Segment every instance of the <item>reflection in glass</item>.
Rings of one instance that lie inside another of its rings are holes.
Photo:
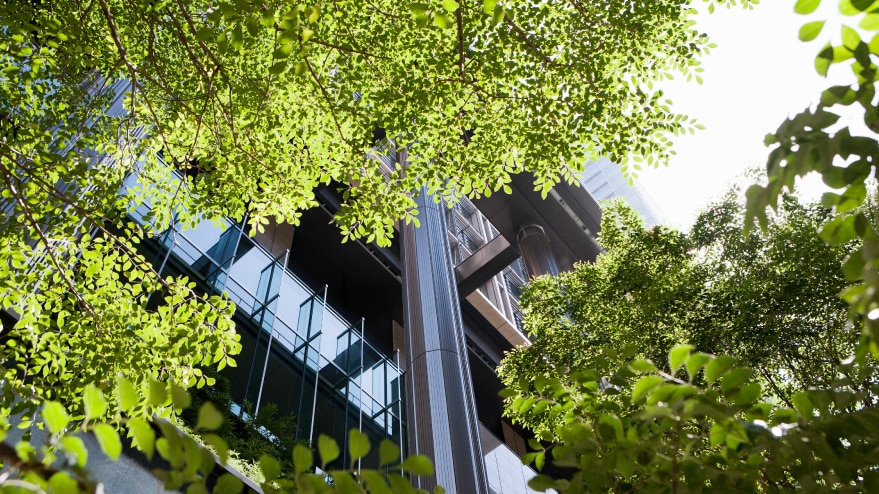
[[[320,433],[330,435],[347,451],[347,430],[360,427],[376,446],[382,439],[389,438],[401,445],[405,442],[400,389],[402,374],[394,357],[382,354],[363,339],[363,320],[354,326],[326,305],[326,293],[315,294],[285,268],[288,259],[275,258],[243,232],[239,224],[227,219],[219,222],[202,220],[193,229],[181,229],[175,225],[153,240],[161,256],[169,256],[168,275],[188,275],[204,293],[223,293],[236,304],[236,323],[242,347],[236,367],[228,367],[221,372],[231,382],[233,409],[238,413],[256,413],[261,406],[273,403],[281,415],[294,415],[297,422],[297,439],[314,441]],[[131,218],[142,223],[149,212],[149,203],[131,209]],[[377,466],[377,458],[366,457],[364,465]],[[122,194],[136,182],[127,176]],[[348,463],[343,456],[340,464]]]

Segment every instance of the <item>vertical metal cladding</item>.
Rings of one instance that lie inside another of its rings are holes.
[[[557,275],[559,272],[555,258],[551,248],[549,239],[541,226],[532,224],[522,227],[519,231],[517,235],[519,249],[526,272],[530,278],[543,275]]]
[[[407,381],[409,453],[427,455],[434,463],[436,478],[419,478],[417,487],[431,490],[436,483],[450,492],[483,494],[488,492],[480,441],[469,365],[444,211],[423,189],[418,198],[420,228],[405,224],[402,229],[404,306],[406,314],[405,340],[410,377]]]

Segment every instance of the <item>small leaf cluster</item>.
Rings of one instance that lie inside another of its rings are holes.
[[[238,476],[221,468],[228,460],[228,444],[215,432],[223,426],[223,413],[210,402],[203,403],[197,411],[197,421],[194,428],[200,435],[198,441],[166,420],[137,413],[141,406],[188,408],[192,401],[186,390],[169,382],[152,381],[147,387],[137,388],[129,381],[120,378],[110,399],[94,384],[87,385],[81,398],[86,414],[78,420],[58,401],[42,400],[33,408],[34,416],[18,415],[18,426],[25,422],[33,423],[46,431],[46,439],[41,443],[28,435],[12,447],[4,442],[12,423],[5,414],[0,422],[0,463],[8,468],[0,478],[0,488],[4,491],[20,488],[61,494],[95,492],[101,485],[88,472],[88,455],[95,452],[86,447],[85,436],[92,435],[103,453],[113,460],[118,460],[126,443],[150,460],[158,454],[165,466],[151,471],[168,490],[184,490],[188,493],[236,494],[244,491],[246,486]],[[350,463],[347,469],[329,469],[340,456],[340,448],[333,438],[322,435],[317,440],[318,464],[311,448],[299,443],[291,451],[292,468],[284,472],[280,460],[266,453],[257,460],[264,480],[260,487],[265,493],[313,492],[417,494],[425,491],[411,487],[410,476],[433,475],[432,463],[424,456],[411,456],[401,459],[399,447],[386,439],[379,446],[379,470],[359,469],[359,461],[369,453],[372,446],[367,436],[355,429],[350,431],[348,441]],[[5,400],[20,401],[8,397],[25,390],[12,388],[4,382]],[[443,493],[442,488],[437,487],[434,493]]]
[[[662,371],[648,360],[635,360],[611,373],[575,372],[568,380],[544,379],[535,381],[531,397],[521,403],[524,416],[547,413],[562,418],[561,425],[530,443],[535,450],[522,459],[540,469],[548,462],[575,470],[570,478],[556,479],[540,474],[528,484],[541,492],[550,488],[565,492],[776,492],[791,490],[822,492],[829,488],[845,492],[865,492],[877,487],[876,459],[879,437],[875,421],[879,413],[864,400],[868,396],[837,389],[805,391],[796,394],[793,408],[781,407],[764,399],[761,385],[753,380],[751,369],[737,366],[733,358],[694,352],[690,346],[676,346],[668,355],[670,369],[684,379]]]

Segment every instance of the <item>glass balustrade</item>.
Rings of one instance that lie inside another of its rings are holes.
[[[242,353],[236,357],[237,367],[224,369],[223,374],[231,381],[235,413],[256,414],[260,407],[272,402],[280,414],[296,416],[297,439],[315,440],[319,434],[328,434],[344,446],[350,428],[360,428],[376,444],[387,437],[402,446],[405,441],[402,398],[402,373],[396,361],[397,355],[384,355],[363,339],[363,321],[351,324],[325,303],[327,293],[314,293],[286,268],[286,259],[274,257],[246,234],[238,223],[227,219],[218,222],[204,219],[193,228],[185,229],[176,224],[153,240],[170,259],[164,274],[184,274],[197,281],[207,293],[225,293],[236,305],[236,324],[241,337]],[[143,225],[149,220],[150,203],[146,201],[138,206],[132,197],[130,217]],[[122,193],[131,195],[138,178],[133,175],[126,178]],[[362,461],[377,464],[377,458],[367,457]],[[339,465],[345,465],[348,458],[339,458]]]

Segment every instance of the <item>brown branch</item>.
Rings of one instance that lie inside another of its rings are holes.
[[[389,60],[390,58],[385,56],[379,55],[374,54],[366,51],[360,50],[354,48],[337,45],[329,42],[314,38],[310,38],[309,42],[314,43],[318,45],[337,50],[341,52],[350,53],[354,53],[362,55],[365,57],[373,58],[377,58]]]
[[[125,64],[129,71],[133,85],[137,85],[137,70],[127,56],[127,51],[121,42],[114,18],[105,0],[98,0],[104,16],[107,21],[110,33],[121,59]]]
[[[766,380],[778,396],[788,407],[793,409],[795,408],[792,402],[788,399],[787,395],[780,390],[774,381],[762,367],[758,367],[758,371],[762,377]]]
[[[92,307],[84,299],[73,283],[62,268],[60,263],[56,257],[49,240],[40,227],[39,223],[33,216],[23,197],[12,182],[12,178],[8,169],[0,163],[3,173],[3,177],[8,189],[11,193],[21,208],[21,211],[27,221],[36,232],[46,249],[46,253],[72,293],[84,310],[90,314],[94,321],[97,329],[101,331],[100,323]]]
[[[332,101],[328,93],[320,81],[311,64],[309,61],[307,56],[303,57],[310,74],[322,93],[326,101],[338,132],[343,141],[345,140],[342,129],[332,105]]]
[[[456,18],[458,34],[458,54],[459,76],[462,82],[465,81],[465,64],[464,41],[464,31],[463,18],[464,0],[462,0],[456,12]]]
[[[205,53],[215,64],[223,79],[224,83],[231,87],[231,83],[222,65],[210,49],[209,50],[203,41],[197,40],[199,45]],[[196,36],[197,30],[191,17],[181,0],[177,0],[177,3],[193,35]]]
[[[17,470],[21,472],[27,472],[35,474],[44,480],[48,480],[53,475],[60,471],[53,468],[45,466],[38,462],[28,461],[19,457],[16,449],[4,442],[0,442],[0,461],[8,468]],[[79,480],[78,482],[80,489],[87,491],[89,487]]]
[[[166,11],[171,19],[179,34],[178,40],[180,39],[187,54],[199,73],[206,79],[213,79],[209,75],[199,59],[192,51],[187,37],[184,32],[183,27],[179,22],[176,15],[172,12],[170,8],[166,8]]]
[[[553,67],[573,67],[569,64],[560,64],[554,61],[535,45],[526,32],[514,23],[512,19],[509,15],[505,14],[505,19],[506,23],[533,52],[538,56],[543,59],[544,62]]]

